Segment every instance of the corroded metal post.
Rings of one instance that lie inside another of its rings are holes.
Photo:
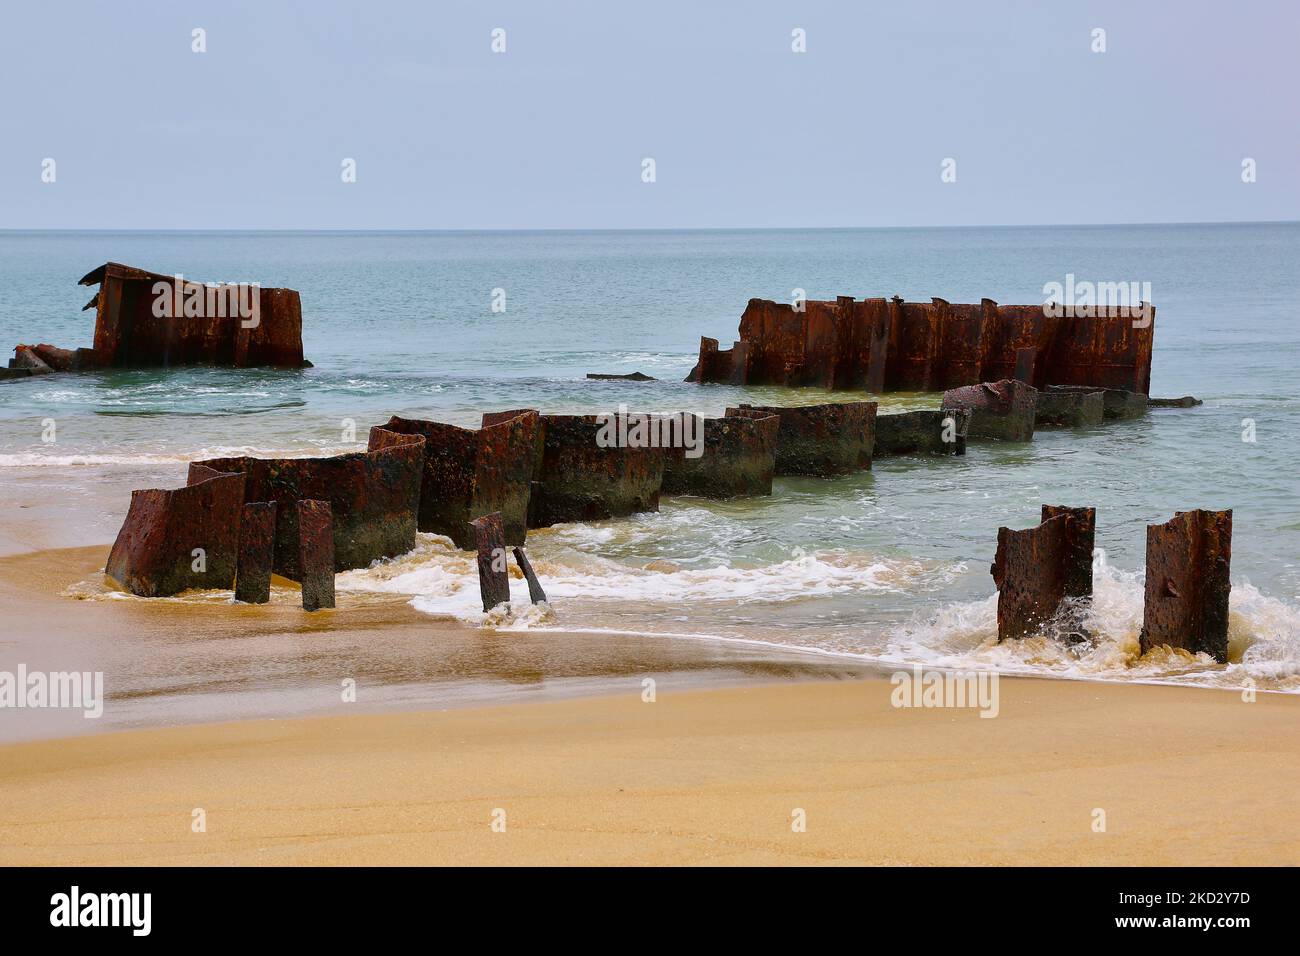
[[[239,534],[238,558],[234,600],[245,603],[267,603],[269,599],[274,553],[277,504],[273,501],[247,503],[243,505]]]
[[[530,599],[533,604],[543,603],[547,601],[546,595],[530,562],[522,548],[516,546],[513,551],[516,560],[528,584]]]
[[[504,528],[500,512],[493,512],[468,522],[474,531],[477,550],[477,565],[483,609],[486,613],[501,604],[510,602],[509,577],[505,546]]]
[[[296,505],[298,540],[298,563],[300,570],[302,608],[308,611],[335,607],[335,560],[332,511],[329,501],[309,500],[297,500]]]
[[[1085,635],[1077,619],[1081,601],[1091,597],[1092,589],[1092,553],[1095,531],[1095,509],[1043,506],[1041,524],[1035,528],[1019,531],[1003,527],[999,529],[997,554],[991,570],[998,592],[998,642],[1040,634],[1053,623],[1061,624],[1061,634],[1068,640],[1082,640]]]
[[[1144,617],[1139,643],[1143,653],[1154,647],[1166,645],[1212,656],[1220,663],[1227,663],[1232,523],[1232,510],[1220,511],[1197,510],[1177,513],[1171,521],[1147,527],[1146,571]]]

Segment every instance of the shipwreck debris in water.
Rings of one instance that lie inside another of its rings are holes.
[[[745,404],[725,409],[726,417],[764,418],[775,415],[780,422],[777,434],[775,474],[827,477],[870,469],[875,441],[874,432],[878,404],[873,402],[852,402],[797,406],[756,406]]]
[[[273,567],[277,503],[272,502],[251,502],[243,504],[239,529],[238,557],[234,599],[238,602],[254,604],[268,603]]]
[[[423,436],[425,440],[419,511],[419,530],[449,536],[460,549],[474,549],[476,536],[468,524],[472,519],[493,512],[501,513],[506,545],[523,545],[541,424],[538,412],[528,410],[488,423],[476,431],[445,423],[392,416],[383,428],[390,432]]]
[[[938,391],[983,382],[1014,378],[1041,390],[1049,385],[1087,385],[1148,393],[1155,311],[1147,302],[1138,307],[1049,308],[1042,305],[1000,305],[988,298],[977,305],[953,304],[936,297],[929,303],[908,303],[897,297],[856,300],[843,295],[834,301],[806,301],[797,306],[751,298],[740,320],[739,339],[730,350],[720,350],[717,339],[702,337],[698,362],[686,380],[744,385],[788,385],[861,390],[876,394],[895,391]]]
[[[191,473],[201,468],[244,475],[244,502],[274,501],[278,503],[273,567],[276,573],[295,581],[302,580],[296,502],[302,500],[321,500],[330,503],[335,571],[364,568],[377,559],[393,557],[411,550],[415,544],[424,454],[424,437],[394,433],[377,426],[371,429],[368,451],[321,458],[279,458],[233,457],[190,463]]]
[[[295,502],[299,578],[301,586],[301,605],[304,610],[311,611],[335,607],[335,543],[331,507],[328,501],[309,499],[300,499]]]
[[[1142,653],[1162,645],[1208,654],[1220,663],[1227,663],[1232,525],[1232,509],[1221,511],[1196,510],[1177,513],[1168,523],[1147,526],[1144,613],[1140,642]]]
[[[1052,623],[1060,624],[1068,640],[1082,640],[1086,636],[1078,620],[1082,601],[1091,598],[1093,584],[1092,555],[1095,536],[1095,509],[1043,505],[1040,525],[1027,530],[999,529],[996,557],[990,569],[998,591],[998,642],[1039,634]],[[1070,620],[1061,620],[1064,613]]]
[[[942,402],[943,408],[968,409],[971,413],[968,434],[969,438],[1021,442],[1032,440],[1034,433],[1038,392],[1034,387],[1019,381],[1010,379],[950,389],[944,393]]]
[[[134,594],[145,597],[171,596],[187,589],[228,589],[235,583],[241,510],[245,484],[244,475],[192,465],[186,487],[166,490],[150,489],[133,491],[129,510],[110,552],[104,572]]]
[[[495,512],[476,518],[470,523],[474,533],[477,553],[476,559],[483,609],[485,613],[502,604],[508,604],[510,599],[509,576],[506,556],[504,530],[501,513]]]
[[[621,439],[615,442],[601,440],[604,433],[611,432],[626,437],[632,415],[558,415],[542,414],[543,450],[529,502],[528,527],[538,528],[560,523],[620,517],[639,512],[658,511],[664,464],[664,447],[643,447]]]
[[[971,415],[970,409],[946,408],[935,410],[923,410],[877,415],[874,424],[875,429],[873,458],[900,455],[965,455]]]
[[[702,435],[702,446],[696,456],[683,447],[672,447],[666,450],[661,493],[668,495],[690,495],[718,499],[770,495],[778,445],[779,416],[765,415],[760,417],[744,417],[704,418],[694,415],[695,434]]]
[[[263,288],[254,283],[207,283],[156,273],[109,261],[83,276],[79,284],[100,286],[83,310],[95,308],[94,348],[63,349],[50,345],[18,345],[3,378],[17,378],[50,371],[70,372],[102,368],[170,367],[197,364],[236,367],[298,368],[311,366],[303,357],[300,293],[292,289]]]

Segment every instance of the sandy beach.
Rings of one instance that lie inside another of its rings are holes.
[[[1300,768],[1295,697],[1266,695],[1251,704],[1223,691],[1004,679],[999,717],[983,720],[972,710],[894,709],[887,680],[682,691],[661,688],[655,703],[642,702],[639,685],[611,697],[444,711],[210,725],[11,745],[0,750],[0,863],[5,864],[1211,864],[1294,864],[1300,861],[1300,826],[1293,809]],[[196,807],[206,814],[206,833],[191,832]],[[806,832],[791,829],[795,809],[806,814]],[[1096,809],[1105,810],[1106,832],[1093,832]],[[497,810],[505,813],[504,833],[491,828]]]
[[[290,593],[263,608],[231,606],[219,600],[157,601],[106,598],[95,590],[104,546],[26,552],[0,558],[0,587],[12,624],[1,647],[5,667],[101,669],[106,672],[106,718],[91,722],[72,710],[6,710],[0,766],[0,864],[1294,864],[1300,861],[1300,823],[1292,807],[1300,773],[1296,696],[1263,693],[1247,704],[1239,691],[1002,677],[996,719],[969,709],[895,708],[884,670],[831,657],[660,636],[495,631],[427,617],[394,596],[346,595],[338,611],[304,615]],[[342,702],[340,677],[357,680],[357,702]],[[647,676],[655,681],[655,701],[643,701]],[[207,829],[191,829],[199,808]]]

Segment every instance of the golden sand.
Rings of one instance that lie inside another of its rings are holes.
[[[0,749],[0,864],[1294,864],[1299,862],[1300,700],[1269,694],[1244,703],[1239,694],[1184,688],[1005,679],[998,718],[981,719],[974,710],[894,709],[887,681],[817,682],[666,694],[647,704],[639,694],[473,709],[220,724],[25,743]],[[195,809],[203,810],[207,832],[192,832]],[[806,832],[792,828],[795,810],[804,811]],[[1096,832],[1097,810],[1105,813],[1105,832]]]
[[[0,588],[10,627],[0,640],[0,664],[103,669],[128,695],[108,701],[114,711],[146,703],[180,677],[230,706],[253,695],[205,691],[214,674],[241,687],[274,669],[329,692],[339,716],[200,724],[0,745],[0,864],[1266,864],[1299,864],[1300,699],[1265,693],[1249,704],[1235,691],[1003,678],[996,719],[963,709],[896,709],[885,679],[807,680],[857,673],[832,660],[788,659],[711,645],[620,636],[495,633],[431,620],[392,597],[308,616],[289,603],[258,608],[188,602],[78,599],[74,582],[93,582],[108,550],[101,546],[0,557]],[[543,688],[561,677],[593,680],[608,696],[419,712],[361,713],[337,702],[338,673],[358,674],[364,686],[408,679],[479,681],[487,690]],[[198,720],[175,693],[138,712],[150,724]],[[39,717],[39,735],[85,733],[79,714],[52,725],[49,711],[5,711],[0,720]],[[726,674],[754,682],[741,687],[692,689]],[[641,677],[659,674],[657,700],[643,703]],[[273,682],[264,699],[279,701],[284,687]],[[194,832],[195,810],[202,810],[205,832]]]

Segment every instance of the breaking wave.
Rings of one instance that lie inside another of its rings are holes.
[[[1230,600],[1228,665],[1220,664],[1207,655],[1160,646],[1143,655],[1138,644],[1143,612],[1144,586],[1142,573],[1104,567],[1095,574],[1093,603],[1083,620],[1090,639],[1072,645],[1048,633],[998,644],[995,593],[984,600],[946,605],[930,616],[917,617],[889,632],[880,659],[888,663],[915,663],[948,668],[989,669],[1007,673],[1070,678],[1184,683],[1218,687],[1243,687],[1300,692],[1300,609],[1262,594],[1247,582],[1234,584]]]
[[[609,527],[574,526],[557,528],[548,549],[537,549],[532,560],[549,596],[561,610],[529,606],[526,583],[511,564],[512,613],[482,613],[474,554],[457,550],[447,538],[423,534],[415,552],[337,577],[340,591],[403,593],[418,611],[500,629],[547,628],[569,630],[614,629],[670,637],[686,626],[693,637],[732,641],[739,635],[726,623],[747,605],[787,605],[829,597],[859,605],[893,594],[937,592],[965,569],[963,565],[929,565],[916,561],[832,552],[806,554],[757,566],[684,567],[662,559],[633,564],[564,545],[606,543],[618,532]],[[978,600],[948,603],[900,624],[866,625],[821,634],[808,627],[794,632],[756,626],[743,630],[746,641],[804,653],[828,654],[887,666],[912,664],[1075,679],[1139,681],[1300,692],[1300,609],[1263,594],[1247,582],[1235,583],[1231,594],[1229,664],[1221,665],[1207,655],[1162,647],[1140,654],[1139,643],[1143,603],[1143,574],[1106,566],[1095,574],[1093,603],[1083,618],[1089,639],[1073,645],[1049,633],[998,644],[995,593]],[[653,612],[667,608],[677,613],[670,617]]]

